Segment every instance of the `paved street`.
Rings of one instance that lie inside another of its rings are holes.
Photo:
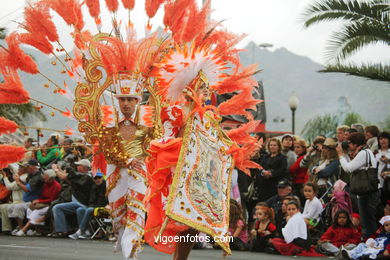
[[[96,260],[121,260],[121,254],[112,252],[113,246],[113,242],[103,241],[86,241],[80,240],[74,241],[70,239],[59,239],[35,237],[24,237],[0,236],[0,260],[60,260],[64,259],[75,260],[85,259]],[[299,257],[289,257],[257,253],[245,252],[234,252],[232,256],[228,257],[227,260],[240,260],[238,259],[253,260],[263,259],[272,260],[279,260]],[[221,251],[212,249],[205,249],[201,250],[193,250],[190,257],[191,260],[206,260],[221,259]],[[146,246],[139,258],[141,260],[170,260],[171,256],[160,253],[148,246]],[[328,259],[326,258],[309,258],[312,259]]]

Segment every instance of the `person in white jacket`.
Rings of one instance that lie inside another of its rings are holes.
[[[5,185],[8,190],[12,191],[11,196],[9,203],[5,203],[0,205],[0,215],[2,226],[2,232],[6,234],[11,232],[12,228],[12,224],[8,216],[8,209],[9,205],[23,202],[22,194],[22,190],[19,186],[15,181],[10,181],[7,174],[4,170],[1,170],[0,179],[3,179]],[[28,174],[25,174],[25,168],[20,167],[16,164],[12,164],[8,167],[13,175],[20,175],[21,181],[25,182]]]
[[[377,168],[377,163],[374,155],[370,149],[366,149],[366,142],[364,134],[360,133],[351,133],[348,138],[348,143],[353,159],[350,159],[348,155],[346,155],[342,148],[340,143],[336,149],[338,153],[341,166],[345,172],[353,174],[357,170],[361,169],[365,169],[369,165],[369,161],[371,161],[370,167]],[[379,198],[379,189],[378,191],[363,195],[357,195],[358,201],[359,212],[361,219],[362,229],[364,238],[370,237],[377,229],[377,224],[376,217],[377,207],[380,203]]]

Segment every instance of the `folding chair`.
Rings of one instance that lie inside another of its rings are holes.
[[[98,228],[96,229],[91,237],[91,239],[94,239],[99,232],[103,232],[105,236],[108,236],[111,232],[112,227],[111,224],[111,220],[109,211],[106,208],[102,207],[97,207],[99,208],[95,208],[93,214],[93,221],[97,223]]]

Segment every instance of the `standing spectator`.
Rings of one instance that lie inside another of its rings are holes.
[[[380,132],[377,126],[373,125],[369,125],[371,126],[366,126],[364,130],[365,130],[364,132],[366,140],[366,143],[369,149],[375,154],[378,152],[378,137]]]
[[[338,144],[342,143],[345,139],[345,134],[348,130],[350,128],[346,125],[341,125],[337,127],[336,132],[336,136],[337,142]]]
[[[302,139],[295,142],[294,146],[294,150],[298,158],[291,166],[290,169],[291,177],[293,185],[293,193],[300,198],[302,204],[304,201],[303,194],[302,190],[303,186],[308,180],[307,168],[304,168],[300,166],[300,164],[306,153],[306,142]]]
[[[326,139],[322,147],[322,156],[323,160],[321,164],[317,167],[313,168],[313,172],[316,177],[317,183],[319,187],[319,197],[321,197],[327,189],[328,181],[330,181],[333,185],[338,178],[339,170],[339,165],[338,154],[336,150],[337,142],[332,138],[326,138]]]
[[[351,127],[352,129],[356,129],[357,132],[364,134],[364,125],[359,123],[354,123],[356,124],[352,124]]]
[[[268,148],[269,154],[265,156],[261,159],[259,164],[264,168],[256,173],[259,173],[256,177],[256,185],[258,188],[259,194],[258,201],[265,201],[275,195],[277,192],[276,186],[279,180],[286,177],[287,158],[281,154],[281,149],[282,149],[280,141],[276,138],[272,138],[268,143]]]
[[[344,140],[342,141],[347,142],[348,140],[348,138],[351,133],[358,132],[355,128],[349,128],[349,129],[345,131]]]
[[[57,175],[60,179],[65,180],[71,185],[72,189],[72,200],[71,202],[56,204],[53,208],[54,224],[56,233],[52,234],[53,237],[66,237],[68,234],[68,230],[67,223],[65,217],[66,214],[77,214],[77,209],[81,207],[85,208],[88,204],[93,180],[89,174],[89,170],[92,164],[87,159],[83,159],[75,163],[77,167],[77,173],[73,168],[69,167],[64,171],[60,170],[56,164],[52,166]],[[78,223],[81,223],[81,219],[78,219]]]
[[[349,149],[352,153],[357,155],[351,161],[342,148],[339,144],[336,149],[338,153],[340,159],[340,163],[342,167],[345,172],[353,174],[357,170],[364,169],[368,166],[367,155],[371,161],[372,167],[376,167],[376,160],[374,154],[368,149],[364,149],[366,141],[364,134],[360,133],[352,133],[349,137]],[[379,205],[379,191],[368,194],[362,195],[357,196],[358,201],[359,213],[361,218],[361,222],[363,231],[363,236],[366,238],[370,237],[376,230],[377,226],[376,219],[377,206]]]
[[[294,140],[293,136],[287,134],[282,137],[282,149],[281,153],[287,157],[287,163],[286,168],[289,169],[293,163],[297,160],[297,155],[293,152],[294,148]]]
[[[37,152],[37,159],[40,163],[42,166],[46,166],[53,162],[56,158],[61,158],[61,152],[59,148],[58,147],[58,140],[55,136],[51,136],[47,141],[45,145]]]
[[[24,236],[31,225],[42,224],[37,222],[41,217],[45,215],[48,209],[51,202],[57,198],[61,190],[61,186],[55,179],[56,175],[53,170],[46,170],[42,176],[44,183],[40,197],[36,200],[33,200],[27,210],[27,217],[29,220],[23,228],[16,233],[16,236]]]
[[[5,234],[11,233],[12,229],[12,224],[8,216],[8,207],[14,204],[23,203],[23,195],[22,190],[13,178],[6,173],[4,169],[1,172],[5,186],[8,190],[12,191],[10,201],[6,203],[0,205],[0,217],[2,225],[2,232]],[[16,166],[10,165],[9,164],[9,168],[13,176],[19,174],[21,179],[24,183],[26,182],[27,174],[25,174],[25,168],[20,166],[18,170]]]
[[[38,199],[41,194],[43,183],[42,175],[39,169],[39,165],[38,160],[32,159],[25,165],[28,176],[26,180],[26,184],[22,182],[22,178],[18,175],[14,175],[14,179],[19,187],[23,190],[23,203],[13,204],[8,207],[8,218],[16,218],[18,224],[18,228],[21,229],[23,228],[23,221],[25,217],[26,211],[32,201]],[[14,230],[13,233],[14,235],[19,230]]]
[[[312,171],[313,167],[318,166],[321,160],[322,146],[325,141],[325,137],[321,136],[317,136],[313,141],[313,143],[307,150],[307,152],[303,158],[300,162],[300,167],[308,169],[309,179],[312,183],[313,179]]]
[[[94,178],[93,177],[94,182],[92,185],[88,206],[87,208],[81,207],[77,208],[77,218],[79,222],[78,221],[79,228],[74,234],[68,235],[72,239],[79,239],[77,238],[85,239],[89,238],[90,235],[87,229],[87,226],[90,220],[92,215],[95,208],[100,207],[105,207],[108,203],[107,197],[105,196],[106,192],[106,183],[101,172],[97,172]]]
[[[390,168],[390,133],[386,132],[382,132],[378,137],[379,141],[378,145],[379,149],[378,153],[376,154],[376,158],[378,162],[378,175],[380,183],[380,187],[382,191],[382,198],[385,201],[390,199],[390,185],[388,185],[390,181]],[[387,184],[384,188],[385,179]]]

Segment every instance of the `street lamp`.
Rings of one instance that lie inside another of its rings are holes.
[[[295,134],[295,110],[297,109],[299,102],[299,101],[298,97],[297,97],[295,92],[293,92],[291,96],[290,96],[288,100],[288,104],[292,112],[292,133]]]

